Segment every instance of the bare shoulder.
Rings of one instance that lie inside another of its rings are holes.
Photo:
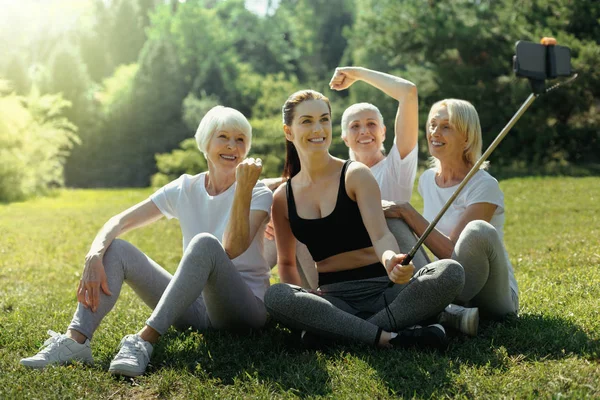
[[[273,202],[276,203],[285,202],[286,200],[286,192],[287,186],[289,183],[287,182],[283,182],[285,183],[280,184],[274,192],[273,197]]]
[[[347,188],[353,192],[357,190],[364,190],[371,191],[379,189],[377,182],[369,167],[362,163],[354,160],[348,167],[345,180]]]
[[[371,169],[364,164],[358,161],[354,161],[349,164],[346,173],[346,181],[353,180],[363,180],[374,179]]]

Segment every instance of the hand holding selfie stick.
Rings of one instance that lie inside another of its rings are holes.
[[[513,67],[517,76],[527,77],[530,81],[532,92],[516,113],[474,165],[442,208],[403,260],[402,265],[408,265],[418,250],[435,227],[441,218],[461,191],[506,135],[537,97],[575,79],[577,74],[573,75],[570,79],[547,89],[545,87],[545,80],[555,78],[559,76],[571,76],[570,53],[568,47],[556,46],[556,40],[552,38],[543,38],[540,45],[530,42],[517,42],[516,47],[517,53],[513,61]]]

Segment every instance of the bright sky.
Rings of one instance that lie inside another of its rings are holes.
[[[269,0],[245,0],[245,4],[247,9],[259,15],[265,15],[266,11],[267,11],[267,7]],[[279,0],[271,0],[272,6],[275,9],[279,2]]]

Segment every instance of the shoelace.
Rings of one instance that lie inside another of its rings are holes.
[[[119,356],[126,358],[133,358],[137,359],[140,352],[145,356],[146,360],[149,360],[148,352],[146,348],[141,341],[136,339],[132,337],[129,337],[124,339],[121,345],[121,348],[119,352]]]
[[[43,343],[42,348],[40,352],[43,353],[48,353],[58,346],[59,345],[64,341],[66,337],[63,335],[51,330],[46,331],[50,337]]]
[[[411,329],[405,329],[399,332],[398,335],[400,337],[419,337],[423,336],[424,330],[425,329],[419,326]]]

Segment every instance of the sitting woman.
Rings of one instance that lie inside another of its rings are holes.
[[[484,170],[488,162],[482,164],[482,169],[476,172],[445,213],[424,243],[438,259],[452,258],[463,266],[465,273],[465,286],[453,302],[465,306],[478,308],[481,317],[498,319],[510,314],[518,314],[518,287],[511,264],[503,244],[504,208],[503,194],[496,179]],[[422,216],[408,203],[386,204],[384,208],[386,216],[403,219],[418,236],[422,234],[481,156],[482,136],[478,114],[473,105],[467,101],[455,99],[447,99],[435,103],[430,110],[427,122],[427,136],[429,151],[432,157],[432,167],[420,176],[418,189],[424,201],[424,211]],[[448,323],[463,331],[473,331],[464,325],[468,319],[459,317],[469,310],[451,304],[445,314]],[[452,308],[458,308],[458,312],[452,312]]]
[[[332,139],[331,110],[329,100],[319,92],[304,90],[292,94],[283,106],[283,118],[287,152],[284,175],[291,178],[275,191],[272,210],[280,276],[283,282],[298,281],[295,255],[296,239],[305,244],[316,262],[319,280],[319,290],[308,291],[294,285],[283,283],[272,285],[265,295],[265,304],[273,318],[293,328],[313,335],[335,339],[354,340],[383,347],[416,345],[441,348],[447,344],[444,328],[438,324],[422,327],[414,325],[437,315],[462,291],[464,275],[460,264],[452,260],[441,260],[424,267],[414,274],[414,265],[401,265],[406,255],[400,254],[396,240],[387,227],[381,205],[380,189],[369,168],[361,163],[341,160],[332,156],[329,151]]]
[[[184,175],[155,192],[150,198],[109,219],[97,235],[86,258],[83,274],[77,293],[79,304],[66,334],[53,334],[38,354],[21,360],[22,365],[35,368],[77,360],[88,363],[93,362],[90,341],[103,318],[115,304],[125,281],[153,311],[145,326],[136,334],[124,336],[119,351],[108,370],[113,374],[136,376],[144,373],[151,357],[153,346],[172,324],[179,328],[192,327],[199,330],[224,329],[246,332],[264,325],[268,316],[262,299],[269,284],[270,270],[262,254],[262,237],[272,202],[272,192],[261,183],[257,183],[262,167],[260,159],[245,158],[250,148],[252,136],[251,126],[239,110],[218,106],[210,110],[201,121],[196,134],[196,140],[208,163],[208,171],[194,176]],[[163,216],[179,219],[183,236],[183,256],[173,276],[133,245],[116,238],[124,233],[158,220]]]
[[[418,153],[417,149],[418,129],[418,96],[416,84],[400,77],[361,67],[338,67],[330,80],[330,88],[337,91],[345,90],[357,82],[361,81],[380,90],[393,99],[397,105],[396,116],[393,127],[394,140],[387,156],[384,146],[387,129],[380,111],[375,105],[363,102],[350,105],[344,112],[341,119],[342,138],[349,150],[350,159],[358,161],[370,168],[379,186],[383,200],[398,202],[408,202],[411,198],[417,170]],[[307,288],[316,288],[318,279],[314,261],[302,243],[296,243],[296,262],[299,267],[300,282],[291,282]],[[386,221],[390,230],[398,241],[401,251],[408,252],[416,241],[415,236],[405,223],[395,218],[391,218]],[[272,265],[276,265],[276,249],[274,245],[274,231],[270,221],[265,233],[267,251]],[[264,181],[273,189],[290,177],[265,179]],[[414,264],[421,266],[426,264],[426,255],[422,250],[415,255]]]

